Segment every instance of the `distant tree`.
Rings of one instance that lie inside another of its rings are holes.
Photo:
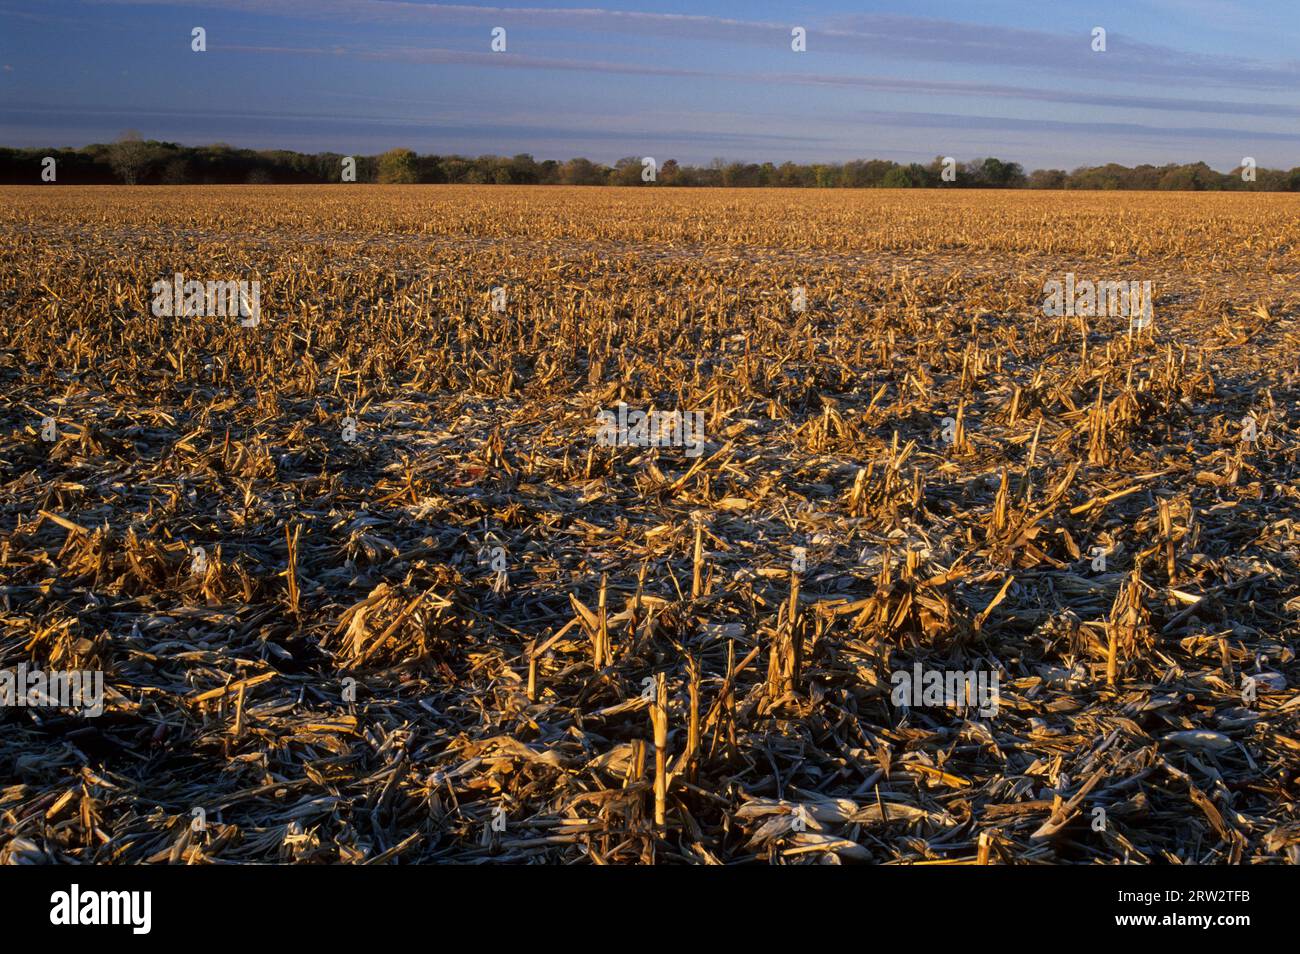
[[[941,182],[937,170],[932,177],[930,170],[918,163],[912,163],[907,166],[909,177],[916,187],[929,187],[938,186]]]
[[[797,187],[802,185],[801,176],[802,168],[793,162],[788,161],[781,164],[777,169],[777,184],[782,187]]]
[[[881,182],[882,188],[911,188],[917,185],[907,167],[895,166],[886,173]]]
[[[697,167],[688,165],[682,165],[678,170],[674,178],[674,184],[679,186],[688,187],[694,187],[701,185],[700,176],[700,171]]]
[[[1254,181],[1243,181],[1241,168],[1220,174],[1204,163],[1124,166],[1115,163],[1066,171],[1041,169],[1027,176],[1018,164],[994,158],[980,158],[960,164],[955,183],[943,182],[943,156],[925,164],[859,159],[840,164],[752,163],[716,159],[704,166],[684,165],[670,158],[659,165],[655,184],[685,187],[791,187],[810,188],[925,187],[1148,190],[1300,191],[1300,169],[1285,170],[1257,167]],[[58,184],[137,183],[339,183],[342,154],[240,149],[221,143],[193,146],[142,139],[136,131],[128,131],[112,144],[94,143],[79,149],[0,149],[0,183],[28,183],[47,154],[58,158]],[[613,168],[582,158],[538,161],[526,153],[513,156],[484,155],[471,159],[460,156],[421,155],[397,148],[381,156],[354,155],[358,182],[398,182],[520,184],[642,185],[643,159],[625,156]]]
[[[1067,180],[1067,189],[1112,190],[1121,189],[1123,182],[1122,174],[1127,171],[1122,167],[1112,164],[1102,167],[1081,167],[1071,172]]]
[[[586,158],[574,158],[563,164],[560,173],[560,179],[562,183],[570,185],[593,185],[602,184],[604,179],[598,166]]]
[[[378,182],[388,184],[405,184],[419,182],[417,170],[415,153],[411,150],[403,148],[394,148],[380,155],[378,161]]]
[[[925,168],[927,181],[938,187],[956,187],[961,185],[961,181],[955,180],[949,183],[943,179],[946,156],[936,156]]]
[[[560,170],[561,164],[555,160],[546,160],[538,165],[539,182],[545,184],[558,184],[560,180]]]
[[[1022,167],[1017,163],[1003,161],[992,157],[983,160],[981,167],[981,177],[984,183],[990,186],[998,188],[1018,187],[1024,185],[1025,179]]]
[[[829,188],[837,186],[839,182],[839,167],[827,164],[813,164],[812,169],[814,183],[817,188]]]
[[[108,154],[109,162],[114,171],[126,185],[135,185],[151,159],[151,149],[141,138],[137,130],[127,130],[109,147]]]
[[[1049,170],[1036,170],[1028,176],[1027,186],[1032,189],[1064,189],[1068,174],[1063,170],[1047,169]]]
[[[722,171],[726,164],[725,160],[716,157],[707,167],[694,168],[693,184],[706,187],[720,187],[722,183]]]
[[[1227,177],[1224,187],[1228,188],[1230,184],[1234,188],[1252,191],[1288,191],[1287,173],[1280,170],[1264,169],[1258,169],[1256,182],[1248,183],[1243,181],[1239,170]]]
[[[162,173],[162,180],[164,184],[174,185],[187,184],[190,180],[190,170],[188,161],[183,158],[172,158],[165,166]]]
[[[734,162],[728,164],[721,170],[722,184],[727,187],[758,187],[762,170],[758,165]]]
[[[984,160],[982,167],[984,181],[990,185],[1000,187],[1004,185],[1007,177],[1006,165],[999,159],[989,157]]]
[[[473,164],[461,157],[453,156],[444,158],[441,165],[446,181],[452,183],[466,183]]]
[[[483,155],[474,160],[475,171],[473,177],[476,182],[505,185],[512,184],[516,181],[513,176],[511,165],[509,159],[488,155]]]
[[[1164,190],[1197,191],[1209,189],[1218,189],[1222,187],[1222,177],[1203,162],[1193,164],[1188,164],[1171,168],[1159,179],[1158,188]]]
[[[616,162],[610,177],[610,184],[622,186],[638,186],[642,184],[642,164],[640,159],[636,157],[623,157]]]
[[[1131,169],[1112,164],[1108,169],[1112,169],[1120,182],[1120,188],[1150,190],[1158,188],[1158,183],[1164,171],[1150,164],[1144,164]]]
[[[446,181],[445,171],[442,165],[442,157],[435,155],[418,155],[415,162],[417,181],[427,183],[441,183]]]
[[[534,184],[540,181],[540,170],[534,158],[528,154],[518,154],[511,158],[508,163],[512,182],[519,184]]]
[[[852,188],[868,188],[880,186],[882,181],[889,171],[895,167],[895,163],[882,160],[854,160],[845,164],[841,170],[841,185]]]

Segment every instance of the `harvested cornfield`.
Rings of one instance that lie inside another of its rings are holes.
[[[402,863],[1280,863],[1300,861],[1300,358],[1300,199],[1291,195],[333,186],[9,189],[0,221],[0,670],[103,673],[102,713],[17,703],[0,710],[0,861]]]

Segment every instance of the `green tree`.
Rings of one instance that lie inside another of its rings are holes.
[[[417,183],[418,179],[415,153],[411,150],[403,148],[396,148],[384,153],[378,158],[378,182],[388,184]]]
[[[813,164],[812,169],[815,186],[818,188],[831,188],[837,186],[839,182],[838,168],[834,166],[825,164]]]
[[[617,160],[610,178],[610,184],[624,186],[638,186],[642,184],[642,165],[641,160],[635,157],[625,157]]]
[[[560,171],[561,182],[568,185],[594,185],[601,184],[603,179],[600,168],[586,158],[574,158],[564,163]]]
[[[540,181],[540,172],[537,163],[530,154],[516,154],[509,162],[510,178],[512,183],[521,184],[533,184]]]
[[[908,168],[900,166],[896,166],[887,172],[881,182],[881,186],[885,188],[911,188],[916,187]]]

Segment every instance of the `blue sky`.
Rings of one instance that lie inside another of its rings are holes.
[[[701,164],[712,159],[813,162],[868,157],[925,162],[938,155],[1003,157],[1031,168],[1203,160],[1223,171],[1252,155],[1262,167],[1300,166],[1300,4],[1295,0],[1100,0],[1091,3],[934,0],[720,3],[713,0],[590,0],[590,7],[531,0],[516,5],[375,0],[0,0],[0,145],[71,146],[112,139],[129,127],[152,139],[367,154],[398,146],[442,154],[531,153],[539,158],[651,156]],[[807,52],[791,51],[791,28],[807,30]],[[492,28],[506,28],[506,53],[490,50]],[[207,52],[190,51],[194,26],[206,29]],[[1106,28],[1106,52],[1091,50],[1093,27]]]

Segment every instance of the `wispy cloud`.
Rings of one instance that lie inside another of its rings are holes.
[[[910,112],[864,111],[857,116],[862,121],[899,127],[930,128],[949,130],[997,130],[1041,132],[1092,137],[1109,135],[1131,137],[1138,135],[1161,139],[1251,141],[1264,141],[1300,143],[1300,132],[1247,131],[1220,127],[1169,127],[1149,124],[1014,118],[975,115]]]
[[[875,14],[836,17],[826,31],[827,35],[867,53],[919,61],[1001,66],[1005,68],[1069,74],[1114,82],[1132,82],[1138,80],[1230,85],[1259,89],[1290,89],[1300,80],[1300,71],[1295,64],[1266,64],[1224,55],[1196,54],[1138,40],[1121,32],[1109,31],[1105,53],[1092,51],[1090,33],[1066,34],[996,25],[976,24],[939,19]]]
[[[439,48],[360,49],[332,48],[299,48],[232,45],[218,48],[233,52],[284,54],[356,56],[363,59],[428,64],[459,64],[511,69],[538,69],[654,76],[687,77],[716,77],[720,75],[706,71],[608,62],[532,56],[514,53],[491,53]]]
[[[1240,57],[1192,53],[1138,40],[1119,32],[1109,33],[1106,53],[1093,53],[1089,36],[940,19],[884,14],[837,15],[808,26],[809,49],[900,61],[988,66],[1078,76],[1109,82],[1153,81],[1232,86],[1261,90],[1293,90],[1300,82],[1300,64],[1257,62]],[[137,5],[162,4],[225,9],[269,16],[395,25],[528,26],[763,45],[775,51],[786,49],[791,24],[703,15],[603,9],[484,6],[410,2],[406,0],[179,0],[97,0],[102,3]]]
[[[554,138],[581,137],[590,140],[634,142],[657,141],[732,144],[744,143],[777,146],[786,144],[811,145],[827,141],[806,131],[791,133],[728,130],[723,116],[683,116],[664,113],[633,116],[557,114],[546,117],[546,122],[530,121],[523,115],[501,115],[477,119],[453,108],[417,116],[400,116],[338,112],[312,113],[264,110],[178,109],[99,104],[75,107],[44,103],[5,109],[5,122],[17,124],[45,116],[60,115],[78,121],[101,121],[113,123],[148,123],[162,128],[195,131],[210,130],[214,120],[238,120],[248,129],[266,131],[286,126],[316,129],[327,127],[435,135],[450,133],[495,135],[509,137],[540,135]]]
[[[271,46],[227,45],[215,48],[232,52],[282,54],[349,56],[373,60],[433,64],[457,64],[509,69],[570,71],[733,81],[747,84],[796,85],[840,87],[883,93],[978,97],[991,100],[1018,100],[1106,108],[1290,118],[1300,118],[1300,106],[1266,103],[1081,92],[1011,85],[834,74],[732,72],[505,53],[478,52],[443,48],[298,48]]]

